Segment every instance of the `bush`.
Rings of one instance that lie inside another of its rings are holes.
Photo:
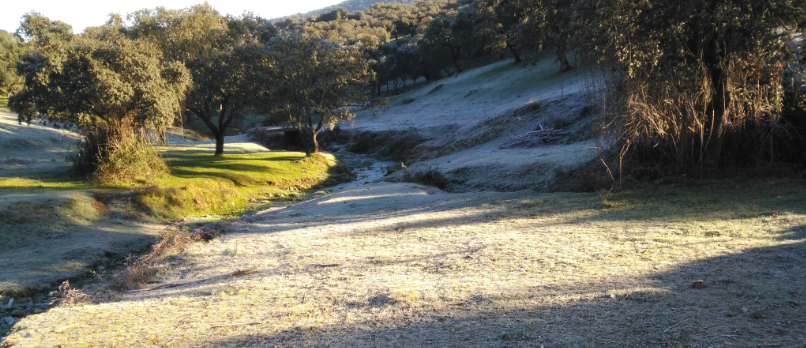
[[[80,174],[85,175],[98,182],[107,184],[124,183],[131,183],[137,181],[143,181],[147,182],[166,175],[169,171],[167,164],[146,138],[144,133],[128,126],[117,126],[101,125],[86,131],[84,138],[78,146],[77,153],[67,157],[72,162],[75,170]]]
[[[397,161],[406,161],[411,159],[416,153],[416,148],[427,140],[415,130],[403,130],[399,131],[383,131],[379,132],[367,131],[361,131],[354,134],[347,146],[348,150],[355,153],[373,153],[388,157]]]
[[[389,181],[406,182],[414,183],[436,187],[442,190],[446,189],[448,185],[448,180],[443,174],[436,169],[429,167],[423,170],[412,170],[401,164],[404,172],[401,176],[392,179]]]

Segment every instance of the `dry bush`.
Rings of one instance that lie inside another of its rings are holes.
[[[118,125],[98,125],[85,131],[84,139],[79,143],[77,152],[68,157],[77,172],[89,176],[100,183],[129,183],[138,180],[150,181],[167,174],[169,170],[164,160],[151,144],[145,132],[137,130],[123,122]]]
[[[355,153],[375,153],[399,161],[404,161],[410,159],[416,152],[416,147],[425,142],[426,138],[421,135],[415,130],[404,130],[400,131],[384,131],[380,132],[366,131],[357,132],[346,146],[348,150]]]
[[[91,296],[77,289],[73,289],[70,285],[69,280],[65,280],[59,287],[59,291],[61,299],[61,304],[73,305],[86,304],[91,302]]]
[[[190,231],[178,229],[165,233],[158,242],[153,245],[150,252],[138,258],[128,259],[125,264],[124,268],[113,275],[109,284],[109,288],[115,291],[122,291],[134,287],[142,286],[149,283],[158,272],[157,263],[166,257],[180,253],[189,245],[195,242],[209,242],[223,233],[228,229],[231,223],[227,221],[219,221],[195,229]]]
[[[659,76],[652,76],[641,79],[635,78],[611,79],[607,97],[606,114],[602,124],[604,133],[615,135],[618,139],[615,149],[619,162],[630,162],[639,167],[651,168],[659,174],[715,174],[714,168],[726,173],[726,168],[750,168],[765,167],[772,163],[785,165],[803,163],[806,146],[806,124],[803,120],[806,112],[796,107],[796,94],[791,86],[785,86],[779,65],[761,58],[731,60],[726,68],[726,90],[731,90],[734,96],[727,101],[722,139],[717,138],[710,108],[717,87],[713,86],[703,63],[696,71],[680,70],[674,79],[663,79]],[[710,142],[722,143],[714,156],[711,152],[714,147]]]
[[[436,169],[429,166],[428,168],[421,170],[412,170],[402,163],[400,164],[403,171],[401,176],[388,178],[388,181],[395,182],[408,182],[437,187],[442,190],[446,189],[448,185],[448,180],[443,174]]]

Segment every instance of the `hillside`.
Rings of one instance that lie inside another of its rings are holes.
[[[303,18],[307,18],[313,16],[318,16],[338,9],[339,8],[346,8],[348,12],[352,13],[356,11],[363,11],[377,3],[383,3],[387,4],[392,3],[413,4],[420,0],[346,0],[334,5],[316,10],[298,14],[290,17],[298,16]],[[283,18],[273,19],[275,20],[279,20]]]
[[[414,170],[434,169],[444,174],[452,183],[451,191],[482,190],[515,191],[525,189],[544,191],[550,190],[558,171],[568,171],[595,158],[597,137],[592,120],[598,107],[588,99],[585,86],[586,80],[584,70],[578,69],[565,74],[557,74],[557,62],[544,54],[535,65],[514,65],[512,59],[507,59],[454,76],[423,85],[414,90],[390,98],[390,108],[375,114],[367,110],[361,111],[353,122],[343,124],[342,128],[352,132],[357,136],[343,149],[375,151],[383,155],[394,154]],[[532,140],[527,135],[542,128],[554,130],[556,138],[537,146],[521,146],[520,140]],[[382,139],[388,143],[384,146],[373,145]],[[408,149],[397,151],[389,147]]]

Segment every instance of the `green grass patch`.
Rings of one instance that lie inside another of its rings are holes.
[[[0,108],[7,109],[8,105],[7,107],[8,101],[8,97],[6,96],[0,96]]]
[[[18,177],[14,177],[12,178],[0,178],[0,189],[30,189],[35,188],[58,189],[88,189],[111,188],[116,188],[114,187],[99,185],[84,181],[61,181],[57,179],[38,179]]]
[[[300,152],[260,152],[228,154],[215,157],[209,149],[192,146],[158,148],[168,162],[171,173],[158,179],[146,180],[141,178],[128,182],[121,182],[110,185],[100,184],[65,175],[50,177],[14,177],[0,178],[0,189],[13,190],[47,189],[64,190],[137,190],[134,199],[150,215],[159,219],[176,220],[187,217],[211,214],[224,215],[240,213],[250,205],[295,196],[311,188],[338,184],[353,179],[350,171],[329,154],[316,154],[310,157]]]
[[[190,148],[170,148],[164,151],[171,169],[171,174],[150,183],[136,183],[142,186],[135,197],[135,201],[148,210],[150,215],[164,219],[173,220],[195,215],[214,214],[226,215],[240,213],[251,203],[287,197],[314,187],[334,184],[352,179],[347,169],[339,165],[334,156],[327,154],[318,154],[308,157],[299,152],[262,152],[213,156],[209,151]]]

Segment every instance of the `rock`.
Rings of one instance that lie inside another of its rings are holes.
[[[502,335],[502,339],[506,341],[512,341],[513,339],[512,335],[509,333],[505,333]]]
[[[699,289],[705,288],[703,280],[697,280],[693,282],[692,287],[692,288]]]
[[[4,322],[10,326],[14,325],[17,321],[18,320],[12,317],[4,317]]]
[[[737,313],[733,312],[728,312],[724,315],[727,317],[733,317],[737,315]]]
[[[767,315],[763,310],[759,310],[752,313],[751,316],[754,319],[759,319],[766,318],[767,316]]]

